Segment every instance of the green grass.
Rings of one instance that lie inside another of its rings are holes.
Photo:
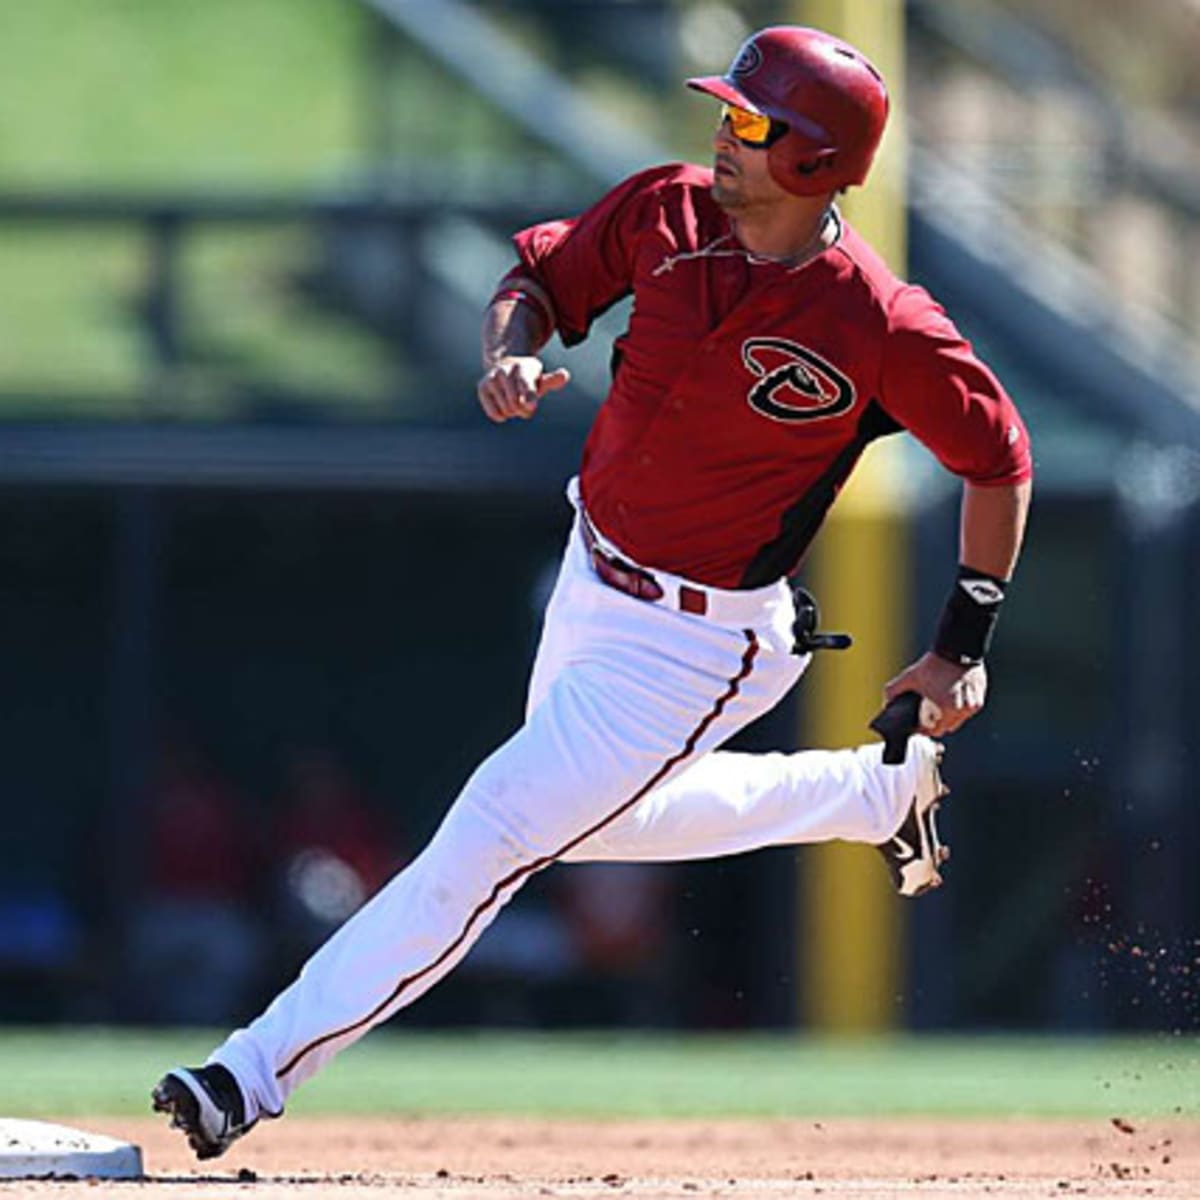
[[[785,1036],[558,1035],[475,1033],[433,1035],[382,1032],[351,1049],[294,1097],[290,1111],[311,1113],[504,1113],[626,1117],[756,1117],[882,1115],[1107,1117],[1200,1114],[1200,1043],[1191,1038],[1077,1040],[996,1037],[824,1040]],[[10,1116],[121,1115],[145,1111],[147,1089],[165,1066],[201,1060],[216,1039],[199,1033],[41,1029],[0,1033],[0,1113]]]
[[[334,418],[387,417],[396,368],[381,342],[361,330],[299,300],[290,277],[313,253],[310,233],[302,228],[196,230],[180,255],[185,282],[180,301],[186,315],[184,361],[159,387],[170,403],[154,411],[141,407],[155,370],[134,313],[145,288],[147,245],[140,229],[96,230],[0,225],[0,325],[7,333],[0,341],[0,391],[13,396],[61,396],[61,400],[9,405],[9,415],[68,415],[66,397],[86,397],[69,415],[96,420],[151,415],[171,420],[224,418],[238,385],[256,381],[300,395],[334,395],[344,399]]]
[[[94,417],[126,415],[119,403],[138,393],[141,346],[131,311],[140,283],[142,251],[137,230],[50,229],[39,225],[0,225],[0,325],[6,332],[0,340],[0,388],[13,393],[60,388],[67,392],[91,392],[100,399],[99,412],[77,414]]]
[[[357,70],[363,30],[361,6],[341,0],[142,0],[41,0],[4,5],[4,36],[0,40],[0,108],[6,115],[0,146],[0,166],[7,188],[91,183],[183,186],[215,182],[307,182],[315,172],[346,161],[356,136]]]
[[[357,159],[361,138],[366,9],[347,0],[103,0],[41,0],[5,6],[4,36],[0,40],[0,110],[6,114],[0,146],[3,191],[165,189],[173,193],[244,188],[301,192],[340,177]],[[196,354],[161,389],[172,397],[169,412],[147,413],[140,400],[152,376],[134,309],[145,287],[145,232],[138,227],[0,224],[0,326],[0,389],[5,417],[110,419],[159,414],[169,419],[229,417],[241,384],[260,383],[302,395],[333,394],[351,399],[333,418],[386,415],[394,368],[378,341],[297,300],[285,280],[306,259],[308,234],[292,229],[202,231],[191,238],[183,265],[186,329]]]

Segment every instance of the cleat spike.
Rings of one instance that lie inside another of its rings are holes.
[[[198,1068],[178,1068],[169,1072],[151,1092],[153,1111],[170,1114],[169,1128],[183,1131],[189,1146],[199,1159],[215,1158],[226,1151],[232,1143],[251,1129],[256,1121],[246,1121],[244,1096],[236,1079],[228,1069],[218,1064]]]

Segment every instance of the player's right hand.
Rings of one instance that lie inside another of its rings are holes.
[[[548,392],[560,389],[570,381],[570,373],[564,367],[547,372],[541,360],[534,356],[512,356],[499,359],[487,369],[477,385],[477,393],[482,410],[493,422],[501,423],[512,418],[528,419],[535,414],[539,399]]]
[[[929,710],[930,721],[922,721],[922,731],[936,737],[952,733],[981,710],[986,702],[988,678],[984,663],[961,665],[951,663],[929,651],[886,684],[884,691],[885,704],[906,691],[915,691],[934,705],[934,710]]]

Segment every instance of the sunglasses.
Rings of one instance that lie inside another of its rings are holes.
[[[721,122],[728,121],[733,136],[745,145],[755,148],[765,148],[770,146],[787,132],[788,127],[785,123],[774,120],[765,114],[755,113],[732,104],[724,103],[721,109]]]

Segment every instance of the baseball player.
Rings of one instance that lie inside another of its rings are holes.
[[[568,347],[584,338],[595,315],[632,293],[632,319],[613,349],[614,378],[568,490],[575,517],[533,667],[525,723],[475,770],[427,848],[335,933],[260,1017],[225,1040],[203,1067],[172,1069],[153,1090],[154,1108],[169,1113],[201,1159],[216,1156],[263,1117],[279,1117],[291,1092],[339,1051],[413,1001],[453,968],[527,878],[553,863],[589,860],[676,860],[736,853],[763,846],[841,838],[879,845],[902,895],[915,895],[941,882],[935,814],[941,793],[938,743],[915,734],[900,765],[885,764],[879,747],[757,755],[717,750],[734,732],[778,703],[803,673],[811,655],[795,652],[796,603],[788,581],[867,443],[906,428],[964,481],[959,566],[931,648],[885,687],[888,698],[912,691],[932,702],[929,734],[951,733],[985,704],[985,655],[1022,539],[1032,465],[1026,430],[1003,388],[927,292],[898,280],[837,212],[836,194],[865,180],[886,120],[889,96],[878,70],[855,48],[814,29],[773,26],[750,37],[725,75],[687,81],[722,104],[711,169],[679,163],[646,170],[620,184],[579,217],[542,223],[515,235],[516,264],[501,283],[485,315],[479,403],[493,422],[533,418],[544,397],[568,383],[567,370],[546,370],[537,352],[555,332]]]

